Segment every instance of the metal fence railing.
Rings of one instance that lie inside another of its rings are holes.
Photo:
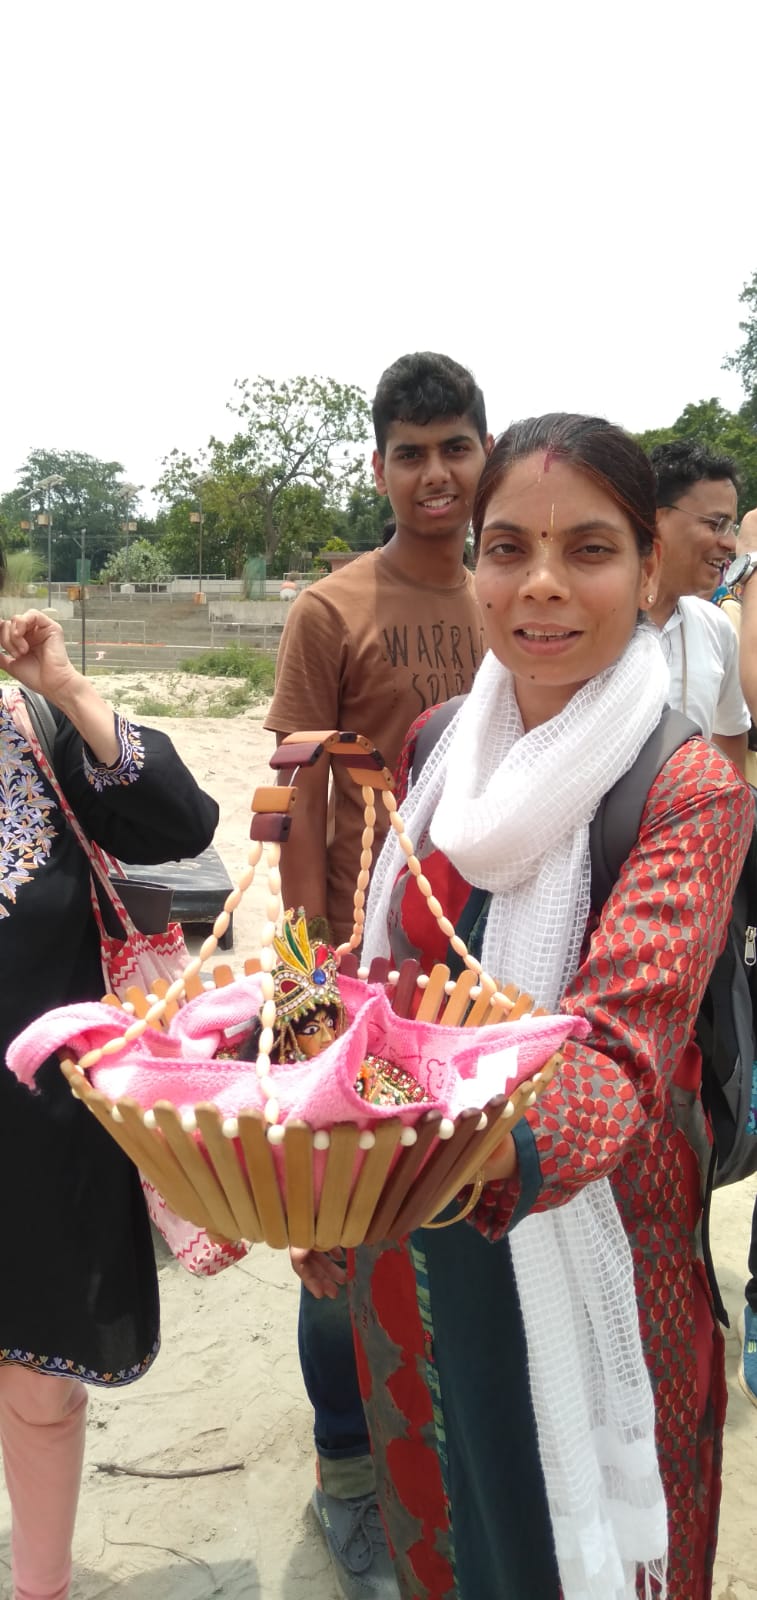
[[[235,639],[237,643],[263,650],[276,650],[283,631],[283,623],[278,622],[246,623],[221,618],[211,620],[210,629],[211,649],[219,648],[228,643],[230,638]]]
[[[145,640],[106,640],[94,637],[87,631],[85,643],[86,669],[88,674],[113,671],[173,672],[179,670],[183,663],[207,652],[209,648],[221,648],[230,642],[229,632],[212,642],[186,644],[180,641],[160,642]],[[266,630],[260,628],[258,637],[248,637],[244,630],[241,641],[255,651],[275,653],[278,645],[273,628]],[[81,634],[70,626],[63,631],[69,657],[78,668],[81,664]]]

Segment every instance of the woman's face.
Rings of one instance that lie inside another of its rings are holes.
[[[337,1038],[337,1025],[331,1011],[326,1008],[321,1008],[293,1028],[301,1052],[307,1058],[315,1057],[328,1047]]]
[[[476,586],[488,643],[494,654],[514,674],[516,695],[526,730],[558,714],[582,685],[619,658],[634,632],[640,605],[649,608],[648,594],[656,594],[660,552],[656,544],[650,556],[641,557],[631,522],[605,490],[575,468],[540,452],[515,463],[492,495],[485,510],[476,575]]]

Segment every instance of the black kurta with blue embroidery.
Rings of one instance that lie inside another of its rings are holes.
[[[92,913],[87,860],[0,695],[0,1194],[3,1262],[0,1301],[0,1359],[100,1383],[126,1383],[146,1369],[158,1350],[159,1332],[157,1281],[149,1226],[137,1171],[83,1105],[72,1098],[56,1060],[46,1063],[38,1073],[36,1093],[19,1084],[4,1064],[8,1044],[33,1018],[58,1005],[100,997],[103,987],[98,931]],[[218,817],[217,805],[201,791],[165,736],[116,719],[121,757],[111,769],[93,763],[73,726],[56,713],[55,769],[58,780],[87,833],[112,854],[128,862],[156,862],[199,854],[211,841]]]

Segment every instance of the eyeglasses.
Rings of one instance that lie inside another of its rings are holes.
[[[695,513],[687,508],[668,503],[662,505],[657,509],[674,509],[708,526],[716,538],[726,538],[731,534],[738,536],[740,524],[727,516],[713,517]]]

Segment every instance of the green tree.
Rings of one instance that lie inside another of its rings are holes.
[[[744,286],[739,298],[741,303],[747,307],[746,319],[739,323],[739,328],[744,337],[738,350],[726,358],[723,364],[726,370],[734,370],[739,374],[746,394],[746,402],[743,410],[753,424],[757,424],[757,270]]]
[[[135,539],[128,547],[111,554],[102,569],[100,575],[103,581],[117,583],[131,582],[136,583],[161,581],[169,577],[172,571],[163,548],[145,539]]]
[[[214,440],[212,452],[200,451],[193,457],[175,449],[163,461],[164,470],[154,490],[167,508],[159,512],[156,522],[174,572],[197,572],[199,562],[199,528],[189,520],[201,509],[203,520],[203,571],[208,572],[225,572],[227,576],[241,576],[248,555],[263,552],[263,526],[261,509],[251,494],[248,475],[226,458],[226,447]]]
[[[296,483],[283,490],[278,500],[277,517],[279,532],[279,541],[271,564],[272,574],[280,576],[288,570],[309,571],[314,555],[334,533],[338,513],[327,503],[323,491],[308,483]]]
[[[50,511],[52,518],[51,572],[54,581],[72,579],[80,552],[77,542],[85,529],[88,555],[95,576],[112,552],[124,543],[123,523],[126,511],[122,465],[116,461],[104,462],[86,453],[75,451],[32,450],[18,472],[19,484],[0,499],[0,513],[7,525],[9,547],[18,548],[31,547],[47,569],[47,529],[37,523],[37,515],[46,511],[46,492],[33,490],[40,481],[57,474],[62,481],[50,490]],[[31,522],[31,531],[23,530],[20,525],[25,521]]]
[[[31,524],[31,520],[28,509],[19,501],[16,491],[11,491],[0,497],[0,546],[7,552],[29,550],[33,535],[30,527],[22,528],[21,523]]]
[[[158,513],[155,524],[156,537],[172,573],[199,573],[199,525],[190,521],[192,513],[197,513],[199,506],[197,497],[177,500]],[[240,576],[248,550],[246,537],[237,525],[231,524],[212,506],[215,497],[203,488],[202,502],[203,534],[202,566],[204,574],[224,574],[228,576]]]
[[[352,548],[369,549],[381,545],[387,524],[392,518],[391,507],[385,495],[380,495],[373,484],[365,480],[351,491],[343,517],[343,525],[339,530]]]
[[[757,504],[757,434],[743,414],[729,412],[716,397],[686,406],[677,420],[670,427],[648,430],[636,436],[643,448],[648,452],[657,444],[677,439],[695,439],[714,452],[732,456],[742,478],[740,505],[742,514]]]
[[[193,504],[201,494],[203,508],[213,512],[245,554],[263,553],[271,564],[284,536],[292,534],[286,496],[296,488],[311,488],[321,493],[323,505],[337,506],[362,474],[362,462],[353,447],[362,444],[368,436],[370,413],[365,394],[358,388],[327,379],[300,377],[281,383],[263,377],[235,380],[235,396],[228,406],[240,424],[229,444],[212,437],[206,449],[191,457],[176,450],[163,460],[164,471],[155,491],[165,502]],[[308,502],[307,535],[312,527],[313,502]]]

